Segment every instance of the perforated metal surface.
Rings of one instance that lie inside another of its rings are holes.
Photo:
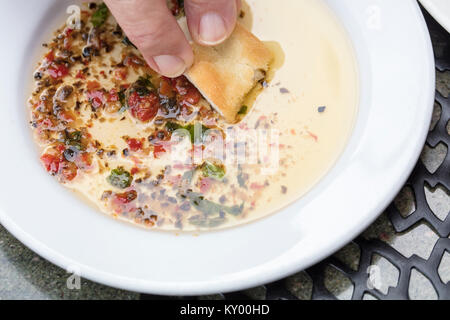
[[[435,214],[429,204],[425,190],[425,185],[432,189],[440,187],[448,197],[450,188],[450,153],[448,149],[450,145],[450,138],[448,130],[450,118],[450,98],[446,98],[437,91],[436,96],[436,102],[441,109],[440,117],[427,139],[428,148],[435,148],[442,143],[447,149],[445,158],[434,173],[429,171],[422,161],[418,162],[407,183],[415,199],[415,210],[405,217],[393,202],[386,211],[387,221],[392,227],[393,237],[405,234],[423,224],[438,238],[429,256],[425,258],[415,254],[408,256],[401,253],[386,241],[379,240],[387,236],[381,231],[381,237],[375,238],[361,236],[353,242],[353,246],[359,248],[359,255],[353,258],[355,265],[351,266],[335,255],[305,271],[296,286],[301,288],[295,295],[288,279],[280,281],[249,291],[198,298],[235,299],[296,299],[300,298],[323,299],[337,299],[336,294],[327,283],[327,268],[333,268],[350,281],[347,287],[354,287],[348,298],[357,300],[369,297],[377,299],[411,299],[411,282],[413,270],[417,271],[429,281],[438,299],[450,299],[450,283],[444,281],[438,271],[445,252],[450,253],[450,215],[447,211],[446,217],[442,220]],[[435,51],[437,72],[450,71],[450,35],[435,22],[425,11],[424,13],[431,34]],[[388,286],[384,293],[368,279],[374,263],[374,256],[385,258],[398,272],[396,284]],[[412,248],[421,246],[420,239],[409,244]],[[162,297],[142,295],[141,299],[153,299]],[[446,85],[450,87],[450,79]]]

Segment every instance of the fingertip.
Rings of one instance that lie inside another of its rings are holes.
[[[198,43],[202,45],[209,46],[217,45],[225,41],[232,33],[236,25],[238,8],[238,1],[223,0],[219,0],[207,3],[203,0],[185,0],[185,6],[189,29],[193,39]]]
[[[184,73],[186,69],[186,65],[184,61],[180,58],[176,56],[168,55],[153,56],[153,60],[155,64],[155,68],[157,72],[164,76],[172,78],[177,77]]]
[[[198,42],[202,44],[211,46],[219,44],[223,42],[228,37],[228,33],[224,19],[218,14],[214,12],[207,12],[201,17],[199,26],[199,30],[197,38]]]

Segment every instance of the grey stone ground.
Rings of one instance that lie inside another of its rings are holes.
[[[122,291],[84,280],[82,281],[81,290],[69,290],[66,285],[69,274],[39,257],[20,243],[0,225],[0,299],[139,299],[139,294]],[[387,242],[406,257],[416,254],[424,259],[428,258],[438,237],[429,226],[423,223],[407,233],[396,233],[385,215],[381,216],[363,235],[367,238],[377,238]],[[330,266],[326,271],[326,285],[329,290],[340,299],[348,299],[352,296],[353,287],[351,282],[341,273]],[[450,192],[440,187],[435,189],[426,187],[427,200],[436,216],[443,221],[450,211]],[[436,299],[437,295],[430,283],[423,275],[414,270],[409,292],[412,299]],[[382,278],[381,292],[387,292],[389,286],[397,285],[399,271],[383,257],[375,257],[373,263],[380,267]],[[288,283],[291,292],[301,299],[310,299],[312,288],[311,279],[302,272],[289,278]],[[445,145],[441,144],[434,149],[425,146],[421,159],[431,172],[437,169],[442,162],[448,150]],[[394,202],[405,217],[414,211],[415,201],[411,191],[405,187]],[[334,255],[354,269],[358,267],[359,249],[351,243]],[[450,72],[437,72],[437,87],[441,94],[447,97],[450,92]],[[450,281],[450,254],[447,253],[442,260],[439,270],[440,276],[444,282]],[[264,288],[255,288],[249,291],[250,296],[255,298],[264,297]],[[436,105],[431,129],[440,117],[440,107]],[[375,299],[371,295],[366,295],[364,299]],[[214,295],[203,298],[219,298]],[[450,135],[450,125],[448,129]]]

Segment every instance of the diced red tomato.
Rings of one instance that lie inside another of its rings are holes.
[[[77,175],[78,170],[77,166],[73,163],[65,161],[65,162],[60,163],[60,174],[64,181],[72,181]]]
[[[48,172],[52,175],[58,175],[64,181],[72,181],[76,177],[78,172],[78,168],[76,164],[65,160],[63,154],[66,148],[63,144],[59,144],[54,147],[53,153],[48,153],[41,156],[41,161]]]
[[[154,158],[158,159],[162,157],[166,152],[165,148],[161,145],[155,145],[154,148]]]
[[[58,144],[55,148],[55,149],[60,155],[62,158],[63,152],[64,152],[66,148],[64,144]]]
[[[135,175],[140,172],[139,168],[135,167],[133,167],[130,172],[132,176],[133,175]]]
[[[69,70],[65,65],[61,64],[52,64],[47,70],[50,76],[54,79],[60,79],[64,77],[69,74]]]
[[[55,175],[59,172],[60,163],[61,161],[60,157],[50,154],[45,154],[40,158],[46,169],[50,174]]]
[[[103,91],[97,90],[93,91],[90,91],[86,93],[87,97],[92,104],[92,106],[96,109],[100,108],[104,103],[104,95]]]
[[[188,104],[193,105],[197,104],[200,100],[201,99],[201,95],[199,91],[188,81],[186,77],[182,76],[179,77],[174,79],[172,79],[172,85],[175,89],[179,96],[179,100],[180,104]]]
[[[147,122],[152,120],[156,115],[160,106],[159,98],[153,93],[141,97],[138,93],[134,92],[129,96],[128,103],[130,109],[131,115],[135,118],[143,122]]]
[[[108,95],[107,100],[109,102],[115,102],[119,101],[119,96],[116,89],[112,88],[114,89],[111,89]]]
[[[184,95],[187,93],[187,89],[190,83],[188,81],[184,76],[182,76],[175,78],[171,79],[172,85],[178,94],[183,95]]]
[[[194,87],[190,88],[189,88],[187,92],[183,97],[181,100],[182,105],[188,103],[186,104],[194,105],[198,104],[201,98],[201,95],[199,91]]]
[[[140,150],[142,150],[143,144],[142,140],[139,140],[132,138],[128,140],[127,143],[130,148],[131,151],[136,152]]]
[[[117,203],[122,204],[124,205],[132,202],[137,199],[137,193],[135,190],[133,190],[123,193],[114,195],[114,199]]]

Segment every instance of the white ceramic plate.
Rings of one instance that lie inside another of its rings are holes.
[[[61,17],[72,0],[1,1],[0,8],[0,33],[4,45],[1,55],[3,63],[0,90],[3,111],[0,120],[1,157],[0,222],[21,241],[37,253],[61,267],[80,272],[83,277],[112,286],[145,293],[190,295],[233,291],[277,280],[316,263],[344,245],[369,225],[392,200],[403,184],[417,161],[428,130],[432,111],[434,91],[434,61],[428,32],[416,0],[325,0],[347,29],[354,44],[360,71],[361,87],[360,109],[355,130],[345,151],[336,165],[314,189],[290,207],[261,221],[233,229],[195,236],[146,231],[104,216],[76,198],[45,173],[40,164],[28,124],[26,98],[33,67],[40,54],[36,49],[60,22],[54,17]],[[282,0],[284,6],[296,0]]]
[[[448,0],[419,0],[429,13],[449,32],[450,32],[450,1]]]

